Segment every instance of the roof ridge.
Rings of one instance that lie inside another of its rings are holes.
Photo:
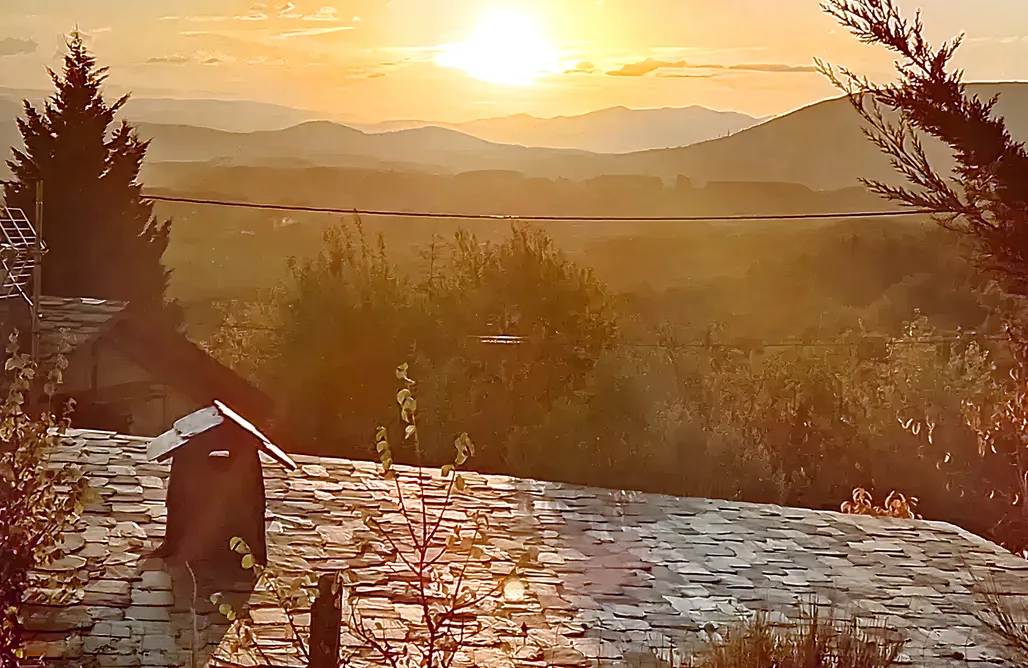
[[[74,297],[51,295],[42,295],[40,298],[42,304],[48,301],[54,302],[58,302],[67,304],[71,303],[95,306],[105,305],[116,306],[123,308],[128,306],[129,302],[126,300],[119,300],[103,299],[84,296],[80,297]]]
[[[148,443],[153,440],[153,436],[139,436],[124,434],[112,431],[94,429],[72,428],[65,431],[62,438],[93,437],[97,439],[102,438],[133,442]]]

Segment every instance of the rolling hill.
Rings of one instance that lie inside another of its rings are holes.
[[[728,136],[674,149],[660,149],[622,154],[602,154],[562,149],[536,149],[492,143],[444,128],[419,128],[372,135],[334,124],[307,124],[279,132],[218,136],[221,143],[202,146],[209,140],[155,141],[158,158],[162,150],[182,153],[177,159],[207,159],[235,154],[237,162],[257,155],[302,158],[318,164],[344,164],[328,160],[332,153],[375,157],[379,161],[417,163],[438,171],[463,171],[475,169],[504,169],[521,171],[530,176],[585,179],[607,174],[632,174],[661,177],[669,181],[683,174],[699,185],[721,181],[798,183],[822,191],[856,186],[860,177],[899,182],[887,159],[863,136],[859,117],[844,98],[819,102]],[[982,97],[1000,96],[996,111],[1007,119],[1013,137],[1028,139],[1028,82],[970,84],[969,91]],[[942,170],[952,163],[944,147],[928,141],[928,153]]]
[[[480,170],[518,171],[530,176],[579,180],[604,175],[658,176],[670,182],[682,174],[698,185],[719,181],[795,183],[824,191],[856,186],[860,177],[899,182],[888,161],[862,134],[859,117],[844,99],[832,99],[811,105],[727,136],[673,149],[658,149],[621,154],[597,153],[571,149],[537,148],[492,142],[449,128],[429,126],[374,133],[327,121],[311,121],[283,129],[242,133],[184,125],[139,124],[140,135],[153,140],[148,161],[193,161],[243,165],[338,166],[444,173]],[[1000,94],[997,113],[1005,117],[1015,138],[1028,139],[1028,83],[981,83],[968,86],[971,92],[984,97]],[[0,123],[0,147],[18,141],[13,122]],[[928,142],[927,149],[941,169],[946,169],[950,160],[943,147]]]
[[[211,99],[187,99],[133,96],[125,106],[124,117],[134,123],[192,126],[240,133],[279,130],[314,120],[332,120],[369,133],[381,133],[430,127],[449,129],[494,143],[511,144],[547,148],[565,148],[606,153],[623,153],[658,148],[678,147],[726,135],[754,125],[760,120],[738,112],[713,110],[698,106],[679,108],[634,109],[616,107],[574,116],[543,118],[522,114],[451,124],[433,121],[411,120],[364,123],[341,115],[254,101]],[[20,114],[22,98],[37,104],[49,93],[41,90],[25,90],[0,87],[0,125]]]
[[[423,121],[399,121],[357,126],[367,131],[376,132],[423,127],[430,125],[452,129],[492,142],[539,147],[576,149],[599,153],[626,153],[659,148],[680,147],[731,134],[757,124],[761,120],[738,112],[714,110],[699,106],[679,108],[631,109],[621,106],[580,115],[542,118],[524,114],[485,119],[455,124],[430,123]]]
[[[139,136],[153,140],[148,156],[151,162],[174,161],[216,161],[239,164],[298,159],[314,164],[332,166],[395,167],[400,166],[441,172],[499,168],[532,168],[535,163],[556,159],[588,158],[588,153],[554,149],[539,149],[492,143],[447,128],[427,127],[372,134],[340,124],[324,121],[311,121],[282,130],[245,133],[235,133],[183,125],[139,124]]]
[[[844,99],[833,99],[814,104],[727,137],[676,149],[656,150],[609,157],[600,168],[611,173],[635,173],[670,177],[682,173],[699,183],[714,181],[750,181],[799,183],[815,189],[837,189],[856,185],[860,176],[894,183],[900,181],[886,158],[862,134],[859,116]],[[984,99],[1000,94],[995,113],[1005,117],[1013,137],[1028,140],[1028,82],[970,84],[968,90]],[[926,148],[938,167],[946,169],[952,162],[942,145],[928,142]],[[572,170],[577,166],[569,163],[565,169]]]

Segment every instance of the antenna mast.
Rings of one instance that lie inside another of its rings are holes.
[[[39,307],[41,288],[41,259],[47,250],[42,238],[22,209],[9,207],[0,202],[0,302],[20,297],[29,305],[32,321],[31,326],[33,335],[32,352],[33,361],[39,362],[39,336],[40,330]],[[42,225],[42,183],[38,181],[36,191],[36,216],[38,223]],[[33,283],[31,297],[28,291],[30,279]]]
[[[43,240],[43,182],[40,178],[36,183],[35,192],[35,238],[32,253],[32,297],[30,301],[31,311],[31,359],[37,366],[40,361],[40,311],[42,271]]]

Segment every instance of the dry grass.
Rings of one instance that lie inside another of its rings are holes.
[[[1005,593],[1000,585],[993,579],[977,579],[978,597],[983,608],[975,612],[976,617],[995,633],[1004,639],[1009,646],[1024,656],[1026,664],[1028,664],[1028,603],[1025,596],[1019,593]]]
[[[708,655],[693,662],[694,668],[885,668],[896,663],[905,641],[892,637],[883,626],[860,626],[855,619],[846,623],[838,623],[830,616],[825,616],[814,607],[805,623],[789,627],[779,627],[769,622],[766,617],[759,615],[752,621],[729,632],[723,642],[718,643]]]

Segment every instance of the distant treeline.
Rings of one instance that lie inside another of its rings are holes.
[[[711,182],[697,188],[683,175],[670,184],[657,177],[634,175],[609,175],[580,181],[529,177],[515,171],[479,171],[450,175],[328,167],[294,168],[251,166],[222,166],[206,163],[159,163],[148,167],[147,180],[153,192],[188,192],[193,195],[331,207],[440,212],[558,216],[644,216],[679,215],[788,214],[830,211],[882,210],[891,208],[859,186],[835,191],[815,191],[801,185],[784,183]]]

